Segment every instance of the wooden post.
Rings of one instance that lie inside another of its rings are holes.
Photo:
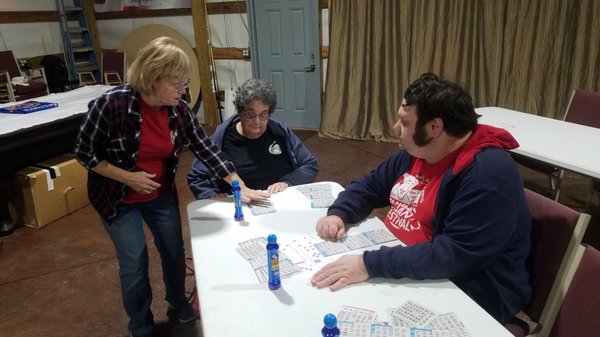
[[[210,42],[210,35],[208,21],[208,17],[205,0],[200,0],[196,1],[191,1],[192,5],[192,15],[195,37],[196,46],[195,50],[197,55],[200,77],[201,94],[204,111],[204,120],[207,125],[214,126],[218,124],[217,108],[215,95],[212,86],[212,58]]]
[[[88,31],[92,40],[92,45],[94,49],[96,59],[96,63],[99,67],[101,55],[102,51],[100,47],[100,42],[98,36],[98,31],[96,19],[95,15],[94,6],[93,0],[82,0],[81,3],[82,10],[86,18]],[[98,73],[100,71],[98,67]],[[100,78],[102,75],[100,73]]]

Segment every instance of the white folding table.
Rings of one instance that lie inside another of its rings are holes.
[[[479,123],[486,124],[505,129],[511,133],[520,144],[518,148],[512,150],[512,152],[590,177],[600,179],[600,129],[536,115],[497,107],[486,107],[475,109],[480,116]]]
[[[418,281],[407,279],[394,280],[377,278],[333,292],[327,289],[318,289],[311,286],[310,279],[316,270],[306,270],[289,278],[282,279],[282,288],[272,292],[266,284],[260,284],[250,265],[236,250],[240,242],[259,237],[266,237],[271,233],[276,234],[280,245],[308,235],[315,235],[315,226],[318,219],[326,214],[326,208],[313,209],[307,198],[293,186],[283,192],[273,195],[272,200],[278,212],[254,216],[247,206],[243,207],[245,222],[234,221],[234,204],[232,199],[194,201],[187,206],[196,281],[202,318],[204,337],[272,336],[299,337],[320,336],[324,315],[328,313],[337,314],[343,305],[347,305],[376,311],[380,320],[387,320],[386,308],[397,308],[409,299],[442,313],[455,313],[473,337],[512,336],[508,331],[451,282],[447,280],[434,280]],[[386,227],[377,217],[370,217],[358,226],[350,229],[348,235]],[[338,184],[329,182],[335,195],[343,188]],[[399,244],[398,240],[388,244]],[[350,254],[361,254],[357,250]]]

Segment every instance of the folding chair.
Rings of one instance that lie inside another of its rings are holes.
[[[564,117],[564,121],[592,127],[600,128],[600,92],[589,91],[589,90],[576,89],[572,93],[567,110]],[[561,185],[564,174],[564,170],[554,166],[525,157],[518,155],[512,155],[516,162],[531,169],[548,175],[554,201],[559,199]],[[590,193],[594,192],[593,186]]]
[[[568,113],[564,121],[566,121],[597,128],[600,128],[600,92],[599,92],[578,89],[574,91],[569,107]],[[600,191],[600,180],[593,179],[586,204],[586,209],[589,211],[594,194],[599,193]]]
[[[529,326],[516,319],[504,325],[514,336],[526,336],[539,330],[551,324],[550,318],[556,314],[558,306],[554,299],[559,295],[559,287],[564,281],[566,270],[573,260],[575,256],[574,252],[579,245],[587,227],[590,218],[588,214],[578,212],[551,199],[525,188],[525,193],[532,218],[532,249],[529,259],[529,265],[531,272],[531,281],[533,292],[530,302],[523,311],[532,321],[538,323],[536,328],[529,332]]]
[[[102,53],[101,66],[101,71],[103,80],[106,85],[114,85],[123,84],[126,80],[126,53],[117,51],[106,51]]]
[[[576,258],[567,276],[568,278],[561,289],[564,296],[561,300],[560,309],[555,317],[552,317],[553,321],[552,329],[548,332],[545,330],[541,331],[539,336],[562,337],[567,337],[576,336],[581,337],[590,336],[600,336],[600,325],[597,321],[600,316],[600,292],[597,291],[598,275],[600,275],[600,251],[591,246],[587,246],[579,245]]]
[[[19,67],[18,63],[11,49],[4,51],[0,51],[0,102],[11,102],[20,101],[41,96],[44,96],[49,94],[45,73],[43,68],[31,69],[31,75],[27,78],[23,76]],[[20,78],[24,81],[12,83],[14,78]]]
[[[95,78],[93,72],[78,72],[78,80],[80,85],[92,85],[97,83]]]

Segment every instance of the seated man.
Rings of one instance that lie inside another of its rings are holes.
[[[346,255],[318,271],[311,280],[314,286],[337,290],[347,285],[364,281],[372,277],[426,279],[448,278],[502,324],[507,322],[527,304],[532,293],[526,263],[530,248],[531,217],[528,210],[520,175],[515,164],[506,150],[516,148],[519,144],[507,131],[478,123],[471,96],[460,84],[440,79],[434,74],[424,74],[407,88],[397,114],[399,119],[394,126],[402,150],[391,156],[370,173],[351,183],[338,197],[327,213],[317,224],[317,232],[322,238],[339,239],[345,235],[347,224],[360,222],[375,208],[391,205],[384,224],[407,246],[384,247],[358,255]]]
[[[314,182],[318,172],[316,159],[293,132],[284,123],[269,118],[274,111],[277,103],[275,90],[269,81],[261,79],[249,79],[237,89],[234,103],[237,113],[225,121],[217,127],[211,139],[226,155],[234,164],[238,174],[248,187],[252,189],[265,190],[270,193],[280,192],[292,185],[298,185]],[[232,191],[229,184],[211,174],[201,161],[195,160],[187,177],[190,188],[197,199],[216,198],[224,197]]]

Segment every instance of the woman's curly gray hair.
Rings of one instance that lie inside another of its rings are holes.
[[[269,107],[269,116],[273,113],[277,104],[277,94],[271,82],[264,79],[255,79],[251,78],[242,84],[235,92],[234,105],[237,113],[241,115],[244,112],[245,108],[251,101],[256,100],[260,101]]]

